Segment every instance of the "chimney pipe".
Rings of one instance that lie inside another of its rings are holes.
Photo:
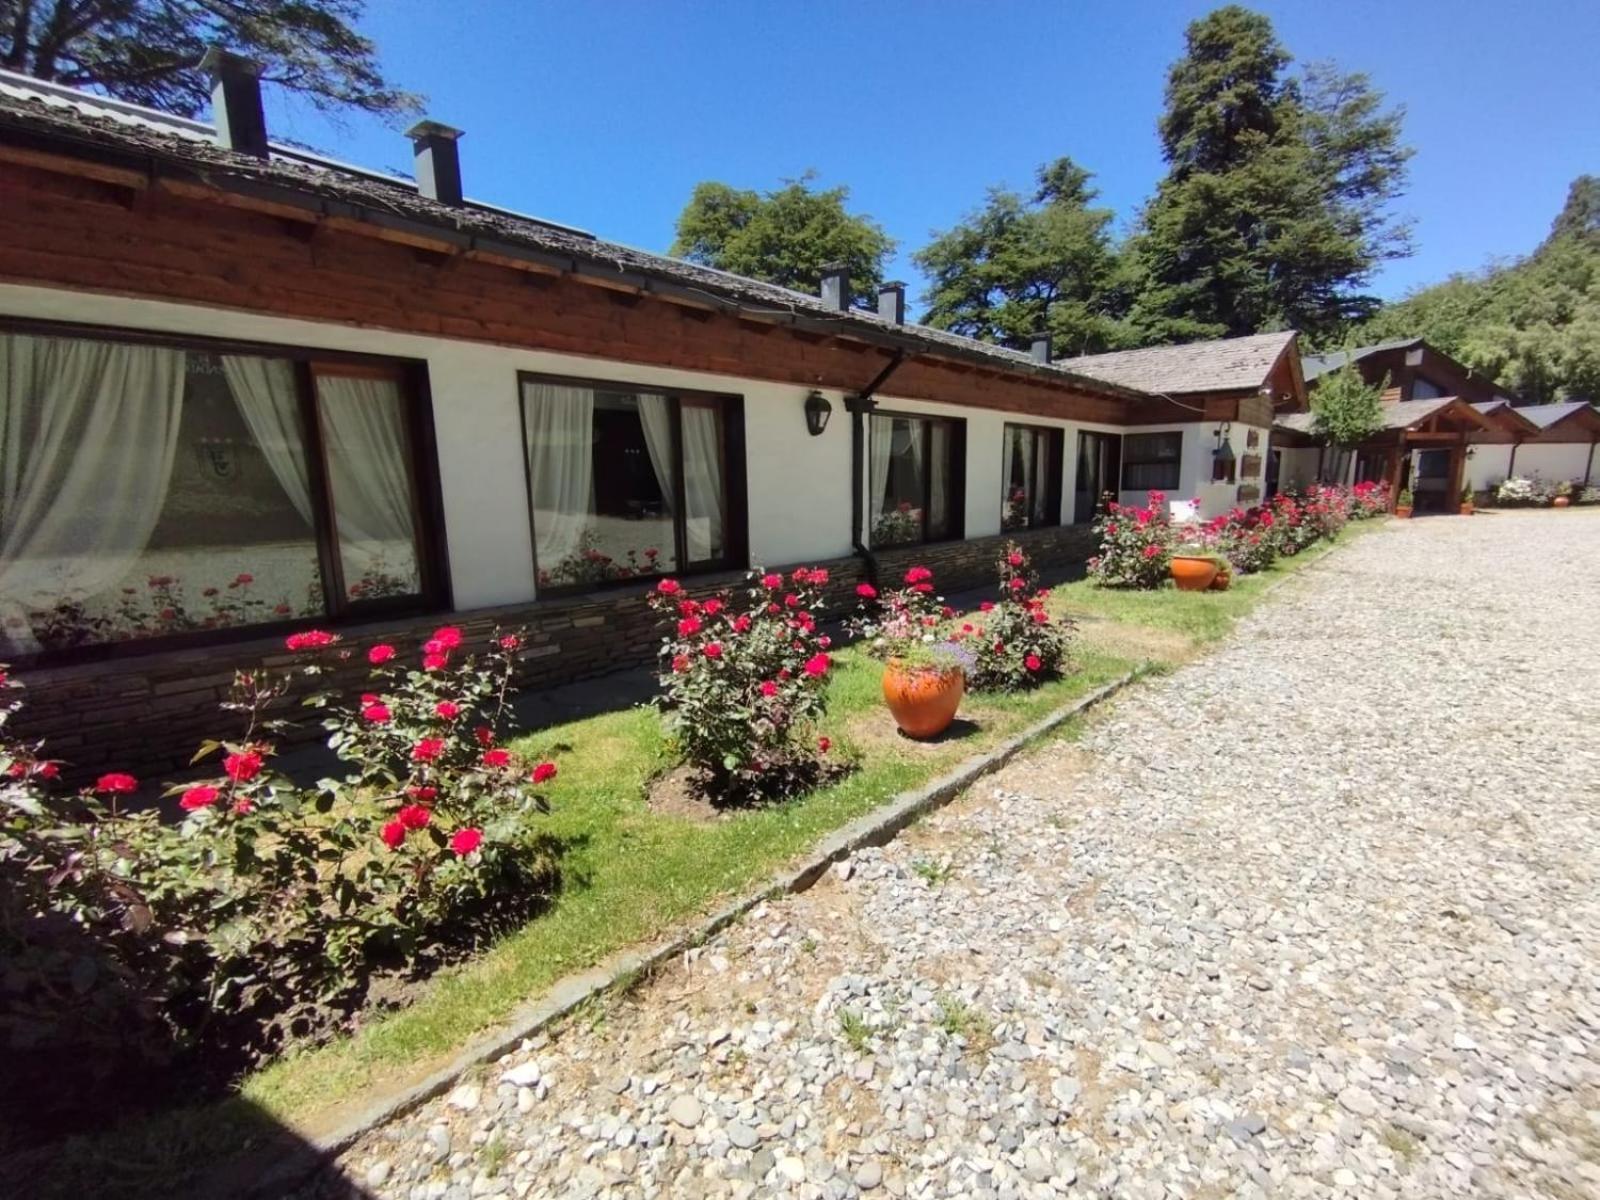
[[[423,196],[449,206],[463,205],[463,195],[457,141],[463,135],[462,131],[431,120],[422,120],[405,133],[413,142],[415,157],[415,170],[418,192]]]
[[[1032,358],[1037,362],[1044,364],[1050,364],[1052,357],[1052,335],[1047,332],[1040,332],[1032,336],[1030,351]]]
[[[898,281],[885,282],[878,290],[878,313],[881,318],[895,325],[903,325],[905,321],[905,284]]]
[[[261,66],[258,62],[213,44],[206,52],[199,65],[212,74],[212,104],[217,143],[223,147],[262,159],[269,158],[269,146],[260,88]]]
[[[829,264],[821,268],[821,298],[827,307],[841,311],[848,310],[850,300],[848,268],[840,264]]]

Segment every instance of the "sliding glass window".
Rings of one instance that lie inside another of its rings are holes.
[[[743,565],[744,493],[741,399],[641,388],[630,385],[526,376],[521,381],[522,413],[539,594],[580,590],[656,574],[682,574]]]
[[[307,619],[430,607],[436,595],[416,468],[419,414],[400,363],[336,362],[219,346],[0,330],[0,638],[11,661],[69,655]]]
[[[964,421],[879,413],[870,418],[869,457],[869,505],[870,537],[873,547],[888,547],[961,537],[964,499]]]
[[[1052,526],[1060,524],[1063,431],[1056,429],[1007,423],[1003,430],[1001,517],[1002,529],[1007,531]]]

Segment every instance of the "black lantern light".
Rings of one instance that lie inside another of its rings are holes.
[[[820,391],[812,390],[805,400],[804,407],[807,428],[810,436],[818,436],[823,433],[831,415],[832,405]]]
[[[1216,444],[1213,451],[1213,482],[1231,482],[1235,477],[1235,453],[1230,442],[1231,423],[1225,421],[1215,429]]]

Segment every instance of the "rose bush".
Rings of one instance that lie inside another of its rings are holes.
[[[727,590],[707,599],[689,598],[675,579],[665,578],[649,593],[648,602],[669,626],[661,644],[658,705],[665,714],[667,733],[678,753],[694,770],[705,793],[721,803],[783,794],[816,782],[826,751],[816,738],[816,724],[826,712],[826,686],[832,666],[829,638],[818,631],[817,616],[828,571],[801,567],[787,576],[755,569],[741,598]]]
[[[965,626],[957,632],[970,636],[977,663],[968,675],[970,685],[978,691],[1022,691],[1059,676],[1066,670],[1074,624],[1067,618],[1053,618],[1045,607],[1050,592],[1039,588],[1037,576],[1028,557],[1018,544],[1007,542],[997,562],[1000,587],[999,599],[980,608],[981,615],[970,631]]]
[[[1146,506],[1138,507],[1109,502],[1095,522],[1094,531],[1099,540],[1098,553],[1088,561],[1089,574],[1101,586],[1153,589],[1165,583],[1175,540],[1163,492],[1153,490],[1148,493]]]
[[[1207,548],[1223,556],[1235,572],[1244,575],[1260,572],[1270,566],[1276,559],[1278,551],[1274,530],[1275,516],[1270,508],[1253,507],[1249,509],[1234,508],[1202,525],[1203,543]]]
[[[269,715],[289,681],[263,672],[239,673],[226,708],[244,717],[239,738],[205,743],[196,759],[216,762],[215,773],[168,789],[182,819],[165,823],[155,808],[126,812],[123,799],[140,784],[125,772],[108,772],[74,796],[54,796],[48,788],[58,769],[41,747],[0,737],[0,945],[7,963],[28,965],[6,981],[20,1005],[50,1005],[77,988],[86,968],[120,999],[129,1043],[154,1029],[171,1052],[265,1053],[291,1040],[322,1035],[360,1001],[374,972],[424,970],[549,892],[554,852],[537,819],[555,764],[523,762],[497,744],[505,721],[517,634],[498,635],[470,654],[458,629],[440,629],[412,662],[387,645],[368,650],[369,688],[356,702],[314,696],[347,775],[302,788],[272,768],[284,722]],[[308,675],[322,674],[330,657],[349,658],[336,636],[313,629],[288,638]],[[0,719],[16,711],[14,698],[0,708]]]

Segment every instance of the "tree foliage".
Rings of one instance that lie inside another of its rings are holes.
[[[842,263],[848,270],[856,303],[868,305],[883,279],[883,267],[896,244],[872,218],[847,211],[848,188],[814,189],[815,173],[811,172],[763,194],[711,181],[699,183],[677,220],[676,237],[669,253],[698,263],[804,292],[818,293],[823,267]]]
[[[1362,290],[1379,262],[1409,252],[1408,230],[1388,215],[1388,205],[1403,189],[1408,151],[1400,142],[1401,112],[1388,111],[1367,77],[1312,63],[1297,75],[1285,74],[1291,61],[1266,16],[1228,5],[1189,25],[1185,52],[1170,70],[1159,134],[1169,170],[1144,210],[1129,249],[1138,289],[1130,319],[1140,341],[1151,343],[1236,335],[1292,326],[1315,337],[1333,334],[1377,307]]]
[[[1383,425],[1381,396],[1388,383],[1387,376],[1376,384],[1368,385],[1355,367],[1352,355],[1344,366],[1321,377],[1311,397],[1314,436],[1339,448],[1351,448],[1380,431]]]
[[[1117,260],[1110,233],[1112,211],[1092,204],[1098,193],[1090,184],[1091,174],[1064,157],[1039,168],[1035,190],[1029,197],[997,187],[990,189],[986,203],[914,255],[914,261],[930,278],[924,323],[990,342],[1020,344],[1039,331],[1050,331],[1059,352],[1076,354],[1102,351],[1118,343],[1121,329],[1114,312]]]
[[[421,107],[419,98],[391,86],[379,69],[373,44],[354,29],[364,10],[363,0],[0,0],[0,66],[71,86],[92,87],[119,98],[187,116],[201,114],[210,102],[210,78],[198,65],[206,49],[215,43],[264,62],[263,79],[304,95],[323,111],[354,108],[397,118]]]
[[[1551,237],[1530,256],[1474,274],[1459,274],[1385,308],[1361,329],[1362,340],[1420,336],[1463,363],[1491,377],[1524,399],[1540,402],[1574,399],[1600,399],[1600,227],[1596,223],[1597,179],[1583,175],[1572,184],[1567,205],[1556,220]]]

